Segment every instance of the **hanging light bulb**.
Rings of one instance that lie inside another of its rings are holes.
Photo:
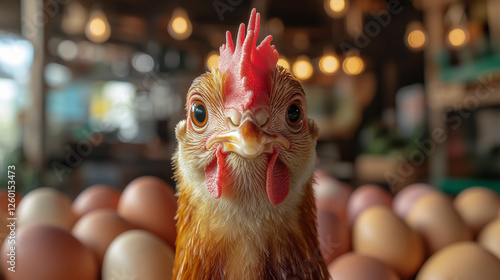
[[[451,29],[448,34],[448,42],[451,47],[455,48],[459,48],[463,46],[468,42],[469,36],[469,35],[466,29],[460,27],[456,27],[456,28]]]
[[[324,3],[324,8],[327,14],[331,17],[335,18],[339,18],[343,16],[346,12],[348,7],[348,3],[347,0],[325,0]]]
[[[339,66],[339,62],[338,58],[334,55],[333,54],[325,53],[321,58],[319,61],[319,67],[321,72],[325,74],[332,74],[336,72],[338,70]]]
[[[287,57],[281,56],[278,60],[277,65],[279,65],[285,68],[286,69],[290,69],[290,65],[287,59],[285,58]]]
[[[219,55],[216,51],[212,51],[208,54],[207,58],[206,63],[208,69],[211,70],[214,66],[218,66]]]
[[[174,39],[179,40],[185,40],[191,35],[192,31],[192,25],[185,10],[181,8],[178,8],[173,11],[172,18],[168,25],[168,32]]]
[[[293,72],[296,77],[302,80],[305,80],[311,77],[313,73],[313,68],[307,56],[301,56],[293,63],[292,70]]]
[[[411,50],[418,51],[422,50],[427,44],[427,35],[421,23],[417,21],[414,21],[409,23],[406,30],[405,42],[406,44]]]
[[[111,34],[111,31],[109,23],[105,14],[100,8],[94,8],[90,14],[89,20],[86,25],[85,30],[85,34],[90,41],[97,43],[102,43],[108,40]]]
[[[363,60],[357,54],[355,55],[351,55],[345,58],[343,62],[342,67],[345,73],[349,75],[357,75],[363,72],[363,71],[365,67]]]

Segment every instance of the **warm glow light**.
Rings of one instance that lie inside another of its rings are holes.
[[[365,66],[363,60],[358,56],[350,56],[345,58],[342,65],[344,72],[349,75],[357,75],[363,72]]]
[[[313,68],[307,57],[299,57],[294,63],[292,67],[293,72],[296,77],[302,80],[305,80],[311,77],[313,73]]]
[[[88,21],[85,29],[85,33],[88,39],[96,43],[102,43],[108,40],[111,34],[110,26],[105,14],[100,9],[96,9],[91,12],[89,21]]]
[[[186,32],[188,28],[187,22],[186,19],[185,19],[181,17],[178,17],[174,19],[172,23],[172,30],[178,34],[182,34]]]
[[[412,30],[408,35],[407,41],[409,46],[414,49],[419,49],[423,47],[426,42],[426,37],[425,33],[421,30]]]
[[[326,55],[322,57],[319,62],[319,67],[322,72],[326,74],[330,74],[334,73],[338,70],[339,66],[339,63],[338,58],[332,55]]]
[[[324,8],[327,14],[332,17],[335,18],[339,18],[343,16],[346,12],[349,4],[346,0],[324,0]]]
[[[345,1],[343,0],[330,0],[329,3],[329,8],[334,12],[340,12],[344,10],[345,8]]]
[[[214,66],[218,66],[219,55],[215,52],[210,52],[212,53],[209,53],[206,63],[208,69],[211,70]]]
[[[448,39],[450,44],[455,47],[459,47],[465,44],[467,40],[467,35],[465,31],[463,29],[459,28],[455,28],[451,30],[448,35]]]
[[[286,58],[282,57],[281,56],[278,60],[277,65],[279,65],[287,69],[290,69],[290,67],[289,63]]]
[[[93,18],[90,23],[89,28],[92,33],[97,36],[101,36],[105,33],[106,29],[106,26],[104,22],[101,18]]]
[[[174,10],[172,16],[172,20],[169,22],[168,29],[169,34],[176,40],[185,40],[191,35],[192,31],[192,25],[188,17],[187,12],[183,9],[179,8]]]

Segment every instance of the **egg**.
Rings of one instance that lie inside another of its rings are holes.
[[[500,259],[500,217],[494,220],[484,227],[478,237],[478,243],[484,248],[488,250],[495,255]]]
[[[353,229],[353,247],[355,252],[364,255],[372,257],[383,262],[393,269],[401,276],[405,278],[414,275],[422,263],[424,258],[424,250],[422,242],[419,236],[414,232],[398,217],[387,206],[374,206],[364,211],[358,218],[355,223]]]
[[[347,204],[348,200],[353,191],[351,187],[346,184],[336,180],[330,176],[326,173],[321,171],[315,171],[315,181],[313,187],[315,193],[316,205],[318,209],[328,209],[337,214],[340,218],[345,219],[347,216]]]
[[[479,233],[484,226],[496,218],[498,209],[500,206],[500,196],[493,190],[483,187],[471,187],[459,193],[454,202],[454,206],[467,225],[472,229],[474,234]]]
[[[102,272],[102,280],[131,279],[163,280],[172,278],[174,258],[174,252],[166,243],[155,235],[143,230],[130,230],[119,235],[110,245],[104,257]]]
[[[350,229],[346,220],[339,217],[334,213],[329,210],[323,209],[318,209],[317,213],[318,235],[320,246],[320,250],[324,259],[327,264],[332,262],[338,256],[349,251],[351,246]]]
[[[392,196],[386,191],[380,187],[376,185],[369,185],[371,184],[361,186],[354,191],[351,196],[348,203],[347,213],[350,224],[352,225],[358,216],[365,210],[373,206],[379,205],[383,205],[391,207],[392,203]]]
[[[417,184],[412,184],[405,187],[396,194],[393,201],[393,209],[396,214],[400,217],[404,219],[417,200],[427,193],[437,191],[435,188],[430,185],[421,183],[415,183]]]
[[[453,206],[453,204],[449,197],[442,193],[438,192],[433,192],[425,195],[416,202],[408,214],[406,221],[410,227],[423,236],[426,249],[429,254],[436,252],[446,246],[456,242],[470,240],[472,239],[472,234],[470,230],[461,218]]]
[[[169,186],[166,182],[158,178],[150,176],[145,176],[136,179],[129,183],[123,192],[118,205],[118,213],[128,221],[142,229],[150,231],[163,239],[171,246],[175,249],[176,229],[176,223],[175,218],[177,207],[177,202],[173,188]]]
[[[72,205],[73,213],[79,218],[95,209],[112,209],[116,210],[117,208],[121,193],[121,192],[113,188],[106,185],[94,185],[87,188],[78,195]]]
[[[373,258],[350,252],[343,255],[338,258],[331,264],[327,267],[333,280],[398,280],[400,279],[396,273],[385,264]]]
[[[1,256],[2,260],[2,269],[5,275],[8,280],[75,280],[94,280],[98,279],[98,274],[97,263],[92,252],[87,248],[66,230],[60,227],[49,224],[41,223],[32,223],[17,229],[16,244],[3,243]],[[11,259],[15,263],[15,273],[8,270],[14,263],[10,263]],[[15,257],[8,255],[15,251]],[[11,250],[11,246],[15,246],[15,250]]]
[[[93,251],[97,259],[100,267],[106,251],[112,241],[119,235],[124,232],[135,228],[135,227],[116,213],[116,211],[109,209],[97,209],[83,216],[74,226],[72,230],[73,235],[78,238],[81,242]]]
[[[72,210],[71,205],[72,205],[70,199],[56,189],[45,187],[34,190],[25,195],[25,196],[20,202],[16,213],[17,215],[19,228],[33,222],[42,222],[59,226],[70,230],[76,221],[76,217]]]
[[[417,276],[416,280],[435,280],[440,279],[461,280],[496,280],[500,279],[500,260],[490,253],[473,242],[466,241],[453,244],[446,247],[436,253],[429,258],[422,267]]]

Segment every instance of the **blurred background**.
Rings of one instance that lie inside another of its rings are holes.
[[[225,42],[225,31],[230,30],[235,35],[239,23],[247,21],[251,8],[256,7],[262,17],[261,38],[270,33],[280,54],[279,64],[289,68],[302,82],[308,97],[309,116],[315,119],[321,131],[318,147],[318,167],[341,181],[357,186],[367,183],[377,183],[394,192],[411,183],[420,182],[429,183],[448,192],[457,193],[466,186],[477,185],[500,189],[500,19],[496,14],[500,9],[499,0],[317,0],[311,1],[287,0],[257,0],[169,1],[147,0],[0,0],[0,185],[6,186],[7,166],[16,165],[17,190],[24,193],[41,186],[55,187],[74,197],[87,186],[99,183],[123,188],[133,179],[142,175],[154,175],[172,183],[171,158],[176,146],[174,127],[185,115],[185,96],[193,79],[217,64],[219,46]]]

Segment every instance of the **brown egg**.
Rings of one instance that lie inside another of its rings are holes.
[[[15,244],[3,243],[1,256],[2,260],[2,269],[8,280],[75,280],[96,280],[98,276],[97,263],[91,251],[82,244],[66,230],[57,226],[41,223],[32,223],[22,227],[17,230],[17,239]],[[15,246],[15,259],[8,255],[13,253],[11,246]],[[9,271],[9,267],[15,263],[15,272]],[[12,263],[8,262],[11,260],[15,261]]]
[[[500,260],[490,253],[473,242],[464,241],[447,246],[430,257],[424,264],[418,274],[416,280],[439,280],[443,279],[458,280],[496,280],[500,279]]]
[[[345,219],[347,216],[347,204],[350,196],[353,191],[351,187],[346,184],[336,180],[324,172],[320,171],[315,171],[315,182],[313,185],[314,191],[315,193],[316,205],[318,209],[328,209],[337,214],[340,218]]]
[[[10,209],[16,210],[16,208],[19,202],[22,198],[21,194],[17,192],[8,191],[7,189],[1,189],[0,192],[0,211],[1,211],[7,214],[9,213]]]
[[[417,200],[427,193],[437,191],[435,188],[430,185],[421,183],[415,183],[417,184],[412,184],[405,187],[397,193],[394,199],[393,204],[393,209],[396,214],[400,217],[404,219]]]
[[[317,213],[318,233],[318,237],[320,244],[320,249],[324,259],[327,264],[331,262],[340,255],[349,251],[351,246],[350,228],[346,220],[339,217],[334,213],[329,210],[322,209],[318,209]]]
[[[166,182],[158,178],[150,176],[145,176],[133,180],[124,190],[118,205],[118,212],[121,216],[134,225],[151,232],[157,235],[167,242],[171,246],[175,249],[176,229],[176,223],[175,218],[177,207],[177,202],[173,188],[169,186]]]
[[[357,253],[375,258],[383,262],[396,271],[401,276],[405,278],[414,275],[422,263],[424,258],[424,250],[422,242],[419,236],[414,232],[398,217],[387,206],[373,206],[364,211],[358,218],[355,223],[353,229],[353,249]]]
[[[343,255],[338,258],[327,267],[333,280],[398,280],[400,279],[396,273],[385,264],[373,258],[351,252]]]
[[[474,234],[479,233],[484,226],[496,218],[498,209],[500,206],[500,196],[494,191],[484,187],[472,187],[463,191],[455,198],[454,205],[459,214],[468,226],[472,229]]]
[[[98,261],[99,266],[101,265],[106,251],[111,242],[119,235],[124,232],[135,228],[135,227],[116,213],[116,211],[109,209],[97,209],[83,216],[74,226],[72,230],[73,235],[78,238],[81,242],[93,251]]]
[[[72,204],[72,208],[75,215],[79,218],[88,213],[94,210],[99,209],[111,209],[116,210],[117,208],[121,193],[121,192],[111,187],[104,185],[95,185],[89,187],[80,193]]]
[[[352,225],[358,216],[365,210],[373,206],[380,205],[384,205],[390,208],[392,204],[392,196],[386,191],[380,187],[376,185],[371,185],[369,184],[361,186],[354,191],[349,199],[347,211],[349,221],[351,225]]]
[[[438,192],[433,192],[425,195],[416,202],[408,214],[406,221],[408,225],[423,237],[427,252],[431,254],[450,244],[461,241],[472,240],[472,234],[470,230],[463,221],[453,206],[452,202],[449,197],[442,193]]]
[[[174,252],[166,243],[155,235],[143,230],[132,230],[123,233],[116,238],[110,245],[105,255],[102,270],[102,280],[129,279],[160,280],[171,279],[172,275],[174,259]]]
[[[36,189],[28,193],[20,202],[17,211],[18,225],[21,227],[33,222],[42,222],[62,227],[70,230],[76,221],[76,217],[72,211],[70,199],[56,189],[44,187]]]
[[[500,217],[494,220],[484,227],[478,237],[478,243],[486,249],[488,250],[500,259]]]

